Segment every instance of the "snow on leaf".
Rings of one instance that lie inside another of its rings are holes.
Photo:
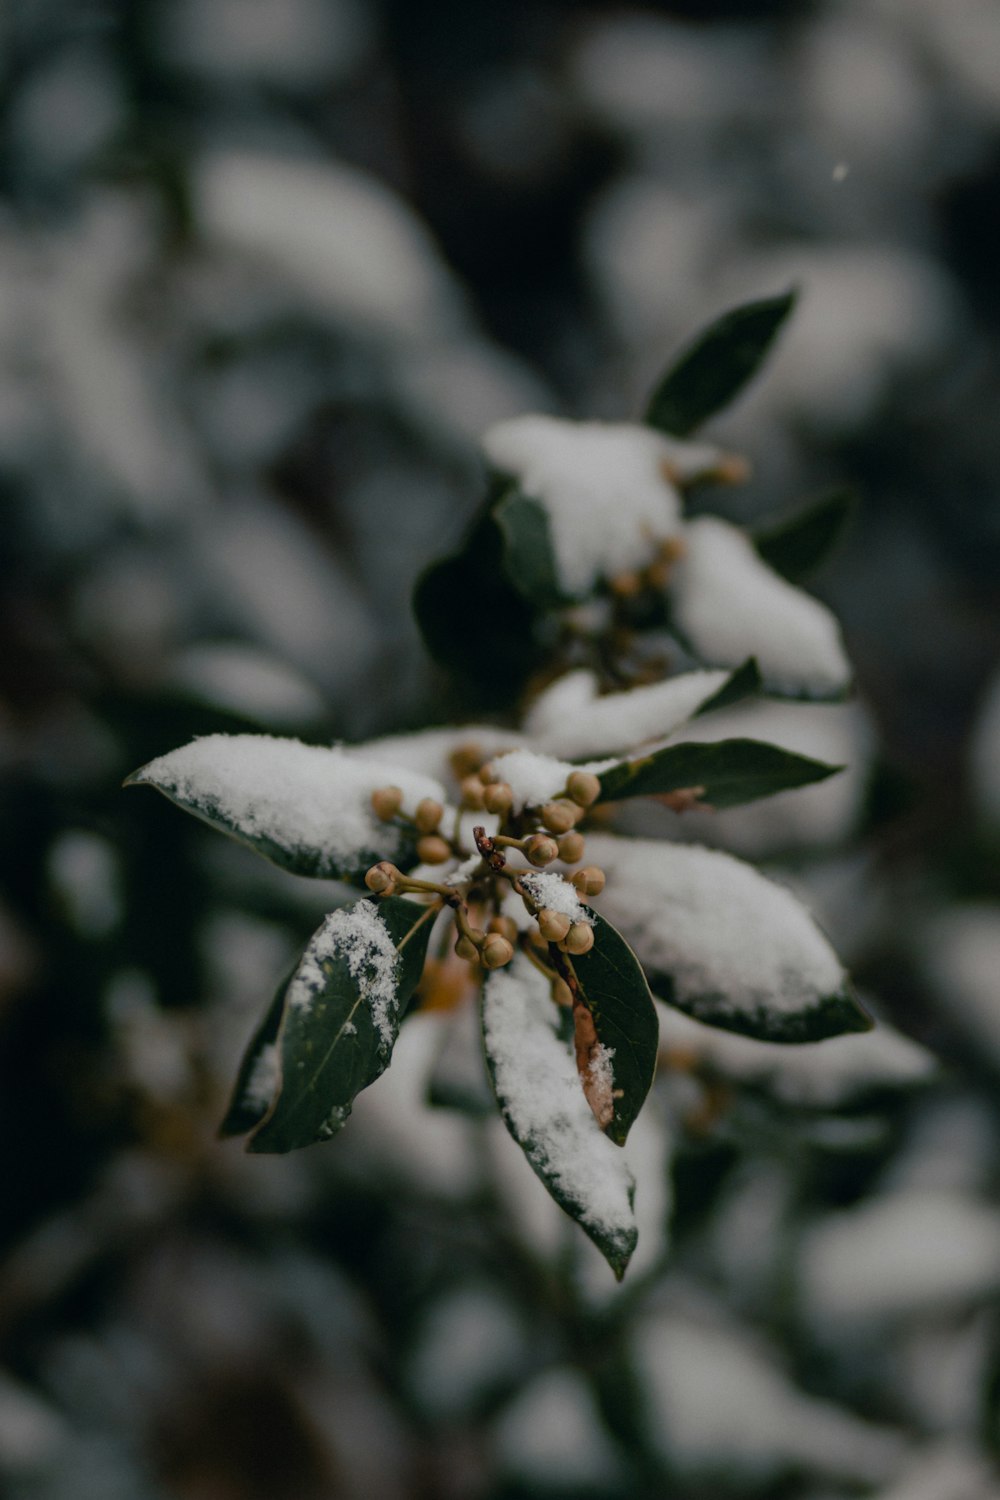
[[[685,550],[672,575],[670,597],[673,622],[698,656],[709,665],[735,667],[751,653],[756,659],[767,687],[792,695],[831,697],[842,695],[850,685],[851,674],[836,619],[823,604],[779,577],[758,555],[746,534],[739,528],[717,518],[704,515],[688,524],[685,530]]]
[[[404,793],[404,811],[412,811],[423,796],[445,801],[445,792],[437,780],[393,766],[363,760],[340,749],[306,745],[299,741],[268,736],[214,734],[157,758],[131,775],[125,785],[151,784],[179,805],[294,873],[324,878],[359,877],[379,858],[413,863],[413,840],[404,826],[379,822],[371,808],[371,794],[378,786],[397,785]]]
[[[582,671],[569,674],[569,685],[561,678],[534,704],[525,722],[525,730],[538,751],[568,759],[604,756],[629,750],[651,739],[664,738],[701,709],[724,685],[730,676],[725,670],[688,672],[658,683],[597,697],[595,677]],[[587,678],[593,685],[593,691],[581,701]],[[572,707],[567,702],[572,693],[578,700]]]
[[[854,997],[838,958],[808,912],[789,891],[760,875],[754,868],[724,853],[692,845],[591,834],[587,855],[607,873],[607,885],[598,904],[634,949],[655,994],[704,1023],[774,1042],[804,1042],[870,1027],[871,1022]]]
[[[484,987],[482,1012],[485,1048],[489,1071],[505,1123],[530,1164],[553,1198],[577,1221],[601,1251],[620,1280],[636,1245],[637,1232],[633,1210],[634,1182],[621,1153],[600,1130],[583,1094],[573,1055],[557,1033],[559,1015],[544,977],[520,954],[507,968],[490,974]]]
[[[680,497],[667,476],[673,447],[647,428],[632,424],[576,423],[534,414],[502,422],[489,429],[482,440],[485,454],[495,469],[516,479],[522,494],[538,503],[547,515],[559,586],[565,596],[580,597],[592,589],[598,579],[643,566],[652,560],[657,544],[680,533]]]

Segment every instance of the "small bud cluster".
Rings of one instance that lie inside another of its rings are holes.
[[[491,838],[479,827],[475,837],[484,862],[465,883],[439,885],[404,875],[395,865],[383,860],[371,867],[365,877],[366,887],[377,897],[411,893],[434,894],[455,912],[455,955],[488,971],[510,963],[519,939],[531,956],[531,932],[521,934],[510,916],[493,914],[482,928],[471,921],[465,898],[471,895],[476,903],[499,905],[499,888],[509,880],[536,921],[534,960],[550,974],[554,1001],[567,1007],[574,1002],[569,983],[539,957],[548,950],[572,957],[589,953],[595,940],[593,924],[551,907],[537,908],[506,862],[509,851],[517,850],[533,869],[543,870],[559,861],[574,866],[585,856],[585,839],[576,827],[601,796],[600,779],[588,771],[572,771],[563,792],[539,807],[515,812],[515,793],[494,764],[484,762],[480,747],[471,743],[455,748],[449,759],[459,785],[461,810],[488,813],[499,819],[501,829]],[[441,830],[446,808],[431,796],[421,800],[411,814],[403,811],[404,794],[397,786],[378,787],[370,801],[379,820],[409,825],[416,836],[415,855],[423,865],[443,864],[464,854]],[[567,876],[581,899],[599,894],[604,884],[604,873],[594,866],[586,866]]]

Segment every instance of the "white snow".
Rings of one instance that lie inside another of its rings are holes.
[[[585,671],[572,672],[552,685],[534,704],[525,720],[525,729],[538,751],[565,758],[579,759],[629,751],[650,740],[664,738],[688,720],[726,682],[728,674],[725,670],[687,672],[659,683],[598,697],[595,676]],[[592,683],[592,690],[584,697],[584,689]]]
[[[424,796],[445,801],[442,784],[428,777],[351,756],[340,749],[306,745],[300,741],[269,736],[216,734],[204,737],[152,761],[136,773],[136,782],[155,784],[177,801],[211,820],[216,817],[231,825],[247,840],[266,840],[291,854],[315,855],[322,874],[356,864],[361,855],[392,858],[399,846],[400,831],[376,818],[369,802],[374,789],[395,784],[404,792],[404,809],[411,814]]]
[[[451,726],[382,737],[359,744],[343,747],[346,753],[362,758],[372,758],[450,783],[455,781],[448,762],[451,752],[466,745],[474,746],[481,752],[484,764],[498,753],[523,745],[525,735],[491,725],[474,724],[466,726]]]
[[[593,915],[581,900],[575,888],[560,874],[550,871],[529,870],[519,876],[519,882],[536,902],[540,909],[547,908],[568,916],[574,924],[579,923],[593,926]]]
[[[239,714],[267,728],[314,722],[322,716],[325,707],[322,697],[308,680],[281,660],[253,646],[238,642],[205,642],[191,647],[174,657],[166,680],[169,685],[180,688],[198,700]]]
[[[262,1047],[256,1056],[247,1079],[243,1093],[243,1104],[250,1109],[267,1109],[276,1095],[280,1080],[279,1057],[277,1045],[272,1043]]]
[[[698,655],[715,665],[735,668],[750,655],[755,656],[766,682],[775,689],[790,692],[837,694],[850,686],[851,673],[835,617],[823,604],[784,580],[763,562],[743,530],[715,517],[704,516],[690,522],[684,530],[685,552],[672,574],[670,598],[677,625]]]
[[[514,795],[514,810],[519,811],[526,806],[538,806],[565,793],[568,777],[578,770],[586,770],[598,774],[617,762],[614,758],[578,764],[561,760],[528,749],[514,749],[494,758],[492,764],[499,778],[509,784]]]
[[[724,1077],[764,1089],[783,1102],[800,1107],[832,1109],[869,1090],[910,1086],[927,1080],[937,1069],[937,1061],[928,1050],[882,1022],[871,1032],[850,1034],[795,1046],[764,1042],[708,1026],[667,1005],[658,1004],[661,1048],[694,1057],[701,1066]]]
[[[110,934],[121,920],[122,910],[121,878],[117,855],[111,844],[98,834],[84,829],[69,829],[54,841],[48,852],[47,865],[50,882],[70,922],[83,937],[100,940]]]
[[[918,1449],[910,1454],[903,1470],[888,1487],[879,1490],[872,1500],[1000,1500],[1000,1487],[993,1466],[985,1455],[963,1442],[952,1440]]]
[[[472,1284],[449,1290],[434,1303],[421,1322],[416,1347],[408,1368],[408,1382],[420,1406],[438,1416],[458,1416],[475,1409],[484,1396],[516,1379],[530,1358],[525,1331],[512,1303],[487,1286]]]
[[[593,834],[588,837],[588,858],[605,871],[608,883],[597,904],[602,914],[618,927],[647,969],[673,978],[675,1002],[701,1018],[744,1014],[748,1016],[803,1016],[839,990],[845,978],[836,955],[804,907],[790,893],[733,856],[698,846]]]
[[[502,422],[489,429],[482,440],[484,450],[493,467],[516,478],[523,493],[543,505],[549,520],[556,565],[561,586],[571,597],[585,594],[598,580],[650,563],[658,543],[680,532],[680,498],[661,466],[671,458],[672,446],[649,428],[633,424],[576,423],[536,414]]]
[[[609,1486],[615,1488],[621,1483],[622,1465],[609,1439],[592,1390],[580,1372],[566,1365],[543,1370],[521,1388],[500,1417],[496,1431],[497,1454],[503,1469],[531,1487],[584,1496]]]
[[[800,1263],[800,1287],[803,1306],[819,1326],[840,1330],[848,1323],[869,1329],[873,1322],[960,1312],[1000,1289],[1000,1210],[958,1190],[911,1190],[896,1191],[864,1202],[858,1207],[830,1215],[811,1226],[803,1239]]]
[[[288,281],[331,315],[407,343],[422,338],[433,340],[458,331],[465,321],[462,299],[424,226],[403,200],[376,179],[343,163],[270,153],[228,150],[204,155],[194,175],[195,215],[208,238],[246,251],[283,273]]]
[[[547,981],[520,953],[507,968],[489,974],[484,989],[483,1018],[486,1051],[494,1073],[497,1094],[510,1127],[539,1176],[578,1207],[581,1222],[625,1249],[636,1225],[630,1199],[634,1182],[619,1149],[601,1132],[583,1094],[573,1055],[556,1034],[557,1008],[553,1005]]]
[[[391,1048],[395,1037],[398,1004],[397,977],[400,960],[394,941],[374,902],[362,899],[352,907],[339,909],[328,915],[311,940],[288,987],[287,1004],[293,1010],[308,1010],[328,980],[323,964],[338,959],[346,961],[351,978],[358,984],[360,1000],[368,1006],[383,1050]]]
[[[972,902],[954,906],[930,917],[922,925],[917,946],[931,981],[951,1019],[976,1045],[984,1049],[995,1063],[1000,1060],[1000,906],[983,902]]]
[[[788,1468],[805,1467],[872,1485],[893,1473],[903,1450],[903,1437],[798,1390],[769,1354],[741,1330],[665,1310],[639,1319],[633,1337],[637,1371],[648,1400],[650,1438],[669,1461],[687,1474],[706,1477],[738,1472],[742,1483],[758,1485],[775,1479]]]

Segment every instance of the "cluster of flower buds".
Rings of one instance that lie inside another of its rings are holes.
[[[598,777],[584,770],[570,772],[564,792],[537,808],[514,813],[515,793],[494,765],[484,762],[479,747],[469,744],[453,751],[450,762],[461,787],[461,807],[467,811],[485,811],[500,818],[500,830],[488,843],[501,856],[493,868],[500,870],[506,850],[518,850],[531,867],[542,870],[558,860],[573,866],[585,856],[585,840],[576,826],[600,797],[601,787]],[[379,861],[365,874],[366,887],[376,896],[412,893],[436,893],[454,910],[456,933],[454,951],[459,957],[492,971],[512,961],[519,929],[508,915],[493,915],[485,929],[473,925],[460,889],[406,876],[390,861]],[[415,854],[423,865],[441,864],[461,853],[440,831],[445,808],[432,797],[422,799],[411,815],[403,811],[404,793],[396,786],[385,786],[372,793],[372,808],[380,821],[408,823],[416,835]],[[571,957],[588,953],[595,941],[593,925],[550,907],[537,908],[525,897],[529,912],[535,917],[540,938]],[[582,899],[599,894],[605,884],[602,870],[586,865],[568,878]],[[556,1002],[571,1004],[569,988],[562,978],[553,980]],[[485,862],[477,881],[490,878]],[[560,986],[566,995],[555,994]]]

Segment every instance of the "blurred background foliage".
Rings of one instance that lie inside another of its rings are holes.
[[[3,513],[0,678],[0,1153],[4,1188],[0,1477],[14,1500],[243,1500],[556,1495],[987,1500],[1000,1425],[998,1078],[1000,1071],[1000,689],[990,685],[1000,657],[1000,294],[1000,14],[992,0],[704,0],[640,6],[355,0],[5,0],[0,28],[0,505]],[[662,1089],[664,1263],[618,1300],[594,1290],[476,1116],[425,1105],[432,1024],[424,1017],[343,1138],[294,1159],[248,1159],[213,1138],[237,1056],[285,963],[340,892],[276,873],[150,796],[118,791],[124,773],[196,733],[232,729],[360,739],[456,711],[413,626],[408,596],[421,567],[453,546],[483,497],[477,433],[521,410],[634,418],[668,354],[726,305],[797,284],[801,306],[766,376],[706,435],[753,460],[752,482],[711,502],[749,523],[850,480],[864,497],[853,531],[815,586],[842,616],[865,708],[836,729],[860,769],[841,803],[734,830],[734,847],[767,857],[807,895],[880,1013],[940,1059],[933,1084],[875,1099],[851,1078],[824,1091],[778,1060],[762,1094],[737,1053],[698,1078],[678,1055]]]

